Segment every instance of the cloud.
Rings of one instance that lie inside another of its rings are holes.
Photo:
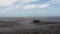
[[[46,8],[50,6],[49,4],[43,4],[39,6],[41,7],[39,8]]]
[[[40,0],[0,0],[0,6],[10,6],[17,2],[18,3],[23,3],[32,2],[36,2]]]
[[[50,6],[49,4],[40,4],[42,5],[38,4],[39,5],[33,4],[35,5],[27,5],[21,8],[25,9],[29,9],[38,8],[46,8]]]
[[[36,5],[27,5],[21,8],[25,9],[29,9],[36,8],[38,6]]]
[[[20,7],[24,5],[25,2],[26,4],[30,2],[35,2],[39,0],[0,0],[0,7],[4,9],[0,10],[0,12],[5,12],[9,10],[13,9],[22,8]]]
[[[0,14],[1,12],[5,13],[9,10],[19,8],[21,7],[21,4],[15,3],[19,1],[20,0],[0,0],[0,8],[1,6],[0,10]]]
[[[24,9],[28,9],[41,8],[46,8],[51,6],[49,5],[53,5],[59,3],[60,3],[60,0],[50,0],[42,4],[29,4],[29,2],[37,2],[41,3],[39,1],[41,0],[0,0],[0,5],[1,9],[0,7],[0,12],[8,12],[6,11],[19,8]]]
[[[53,5],[59,3],[60,3],[60,0],[50,0],[48,1],[47,2],[47,3]]]
[[[16,2],[18,0],[0,0],[0,6],[9,6]]]
[[[21,2],[25,2],[23,3],[30,2],[36,2],[40,0],[21,0]]]
[[[0,0],[0,6],[10,6],[17,2],[19,3],[23,3],[24,1],[24,3],[31,2],[35,2],[39,0]]]

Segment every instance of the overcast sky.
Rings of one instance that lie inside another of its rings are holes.
[[[43,16],[60,16],[60,0],[0,0],[0,17],[30,17]]]

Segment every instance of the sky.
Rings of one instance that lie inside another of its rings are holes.
[[[47,16],[60,16],[60,0],[0,0],[0,17],[34,17]]]

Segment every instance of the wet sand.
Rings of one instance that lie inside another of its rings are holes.
[[[0,34],[40,34],[40,25],[36,25],[30,24],[31,25],[27,24],[23,25],[25,24],[20,24],[24,22],[19,23],[15,22],[11,22],[7,21],[9,22],[5,21],[0,21]]]
[[[43,21],[39,23],[33,23],[32,20],[30,19],[29,20],[27,19],[27,20],[23,19],[22,20],[21,19],[20,20],[18,19],[17,21],[15,20],[12,21],[12,20],[9,21],[9,20],[4,20],[4,19],[1,20],[0,18],[0,34],[60,34],[60,22],[57,22],[55,21],[55,22],[51,22],[51,21],[49,21],[47,22],[47,21]],[[3,20],[3,21],[2,20]]]

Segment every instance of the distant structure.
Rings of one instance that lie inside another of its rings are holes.
[[[42,21],[38,20],[33,20],[33,23],[40,23]]]

